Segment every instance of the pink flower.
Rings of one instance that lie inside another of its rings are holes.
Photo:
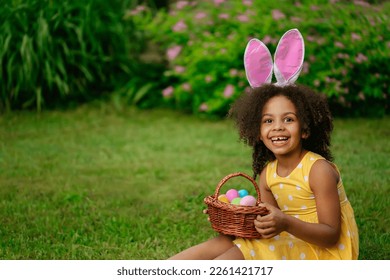
[[[309,63],[308,62],[304,62],[303,64],[302,73],[304,74],[309,72]]]
[[[236,34],[234,33],[230,33],[227,37],[228,40],[233,40],[235,38]]]
[[[202,19],[206,17],[208,15],[204,12],[198,12],[197,14],[196,12],[195,19]]]
[[[368,58],[364,55],[361,53],[360,53],[355,57],[355,61],[360,64],[361,63],[368,60]]]
[[[345,47],[343,43],[337,41],[333,44],[337,47],[340,48],[344,48]]]
[[[178,73],[184,73],[186,69],[185,67],[177,65],[177,66],[174,67],[175,72]]]
[[[146,7],[142,5],[137,6],[135,9],[134,9],[127,12],[126,15],[128,15],[133,16],[138,14],[146,10]]]
[[[191,85],[188,83],[184,83],[183,82],[182,87],[185,91],[190,91],[191,89]]]
[[[225,0],[214,0],[214,4],[217,5],[219,5],[225,2]]]
[[[238,70],[236,69],[230,69],[229,72],[230,76],[233,77],[237,76],[238,72]]]
[[[187,25],[185,24],[184,20],[179,20],[172,28],[173,31],[175,32],[179,32],[183,31],[187,29]]]
[[[352,40],[355,40],[353,41],[357,40],[361,40],[361,36],[360,35],[356,33],[352,33],[351,36]]]
[[[326,78],[325,76],[325,82],[328,83],[332,83],[337,81],[333,78],[327,76]]]
[[[253,3],[252,0],[243,0],[243,4],[247,6],[252,6]]]
[[[313,36],[309,35],[307,37],[306,35],[306,40],[310,42],[313,42],[317,39]]]
[[[224,97],[227,98],[231,97],[233,95],[234,91],[235,90],[233,85],[230,84],[226,86],[223,93]]]
[[[298,17],[291,17],[291,21],[294,22],[298,22],[296,23],[301,22],[302,22],[302,19]]]
[[[356,0],[354,2],[354,4],[359,5],[365,7],[370,7],[370,4],[364,1],[360,1]]]
[[[315,5],[311,5],[310,8],[312,11],[316,11],[319,10],[319,7]]]
[[[345,105],[346,101],[344,96],[340,95],[338,98],[338,99],[340,103]]]
[[[212,77],[209,75],[208,74],[205,78],[206,83],[210,83],[212,81]]]
[[[230,15],[229,17],[229,14],[223,13],[221,15],[220,13],[218,17],[221,19],[229,19]]]
[[[172,86],[169,86],[163,90],[162,93],[163,96],[169,98],[167,97],[171,97],[173,93],[174,89]]]
[[[274,20],[278,20],[282,19],[286,17],[280,10],[275,9],[273,10],[272,11],[272,17]]]
[[[182,49],[182,46],[177,45],[175,46],[174,46],[168,49],[166,54],[168,59],[169,60],[171,61],[175,59],[180,53]]]
[[[240,22],[248,22],[249,20],[248,16],[244,14],[240,14],[242,15],[238,15],[237,18]]]
[[[206,112],[208,109],[208,107],[206,103],[202,103],[199,107],[199,111],[204,112]]]
[[[262,42],[267,45],[268,44],[272,42],[272,38],[268,35],[267,35],[263,38]]]
[[[180,10],[181,9],[182,9],[189,4],[188,1],[178,1],[176,4],[176,8]]]
[[[336,57],[340,59],[348,59],[349,58],[349,54],[343,53],[337,53]]]

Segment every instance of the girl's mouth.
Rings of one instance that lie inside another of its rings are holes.
[[[284,137],[283,136],[279,137],[271,137],[271,139],[272,143],[277,144],[281,144],[285,143],[288,139],[288,137]]]

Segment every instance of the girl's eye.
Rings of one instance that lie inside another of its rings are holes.
[[[266,123],[272,123],[272,119],[264,119],[263,122]]]
[[[286,119],[285,117],[285,122],[291,122],[294,120],[292,118],[288,117]]]

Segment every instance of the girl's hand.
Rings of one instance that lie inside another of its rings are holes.
[[[254,223],[256,230],[260,233],[263,238],[271,238],[277,235],[281,232],[287,230],[287,225],[286,216],[279,208],[275,207],[268,203],[262,203],[261,206],[265,206],[268,210],[269,214],[262,216],[258,215],[255,220]]]

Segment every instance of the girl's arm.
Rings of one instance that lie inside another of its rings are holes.
[[[283,212],[269,204],[265,203],[266,207],[270,210],[270,214],[262,217],[258,216],[255,222],[255,225],[259,233],[265,238],[270,238],[278,234],[283,231],[286,231],[300,239],[324,247],[330,247],[336,244],[339,239],[341,223],[341,213],[337,185],[339,179],[339,175],[333,167],[325,160],[319,160],[313,166],[309,178],[309,183],[315,196],[318,216],[318,223],[310,223],[302,221],[294,217],[284,214]]]
[[[260,188],[261,200],[262,202],[270,204],[278,208],[277,202],[276,201],[271,191],[266,182],[266,173],[267,167],[264,167],[260,175],[259,190]]]

